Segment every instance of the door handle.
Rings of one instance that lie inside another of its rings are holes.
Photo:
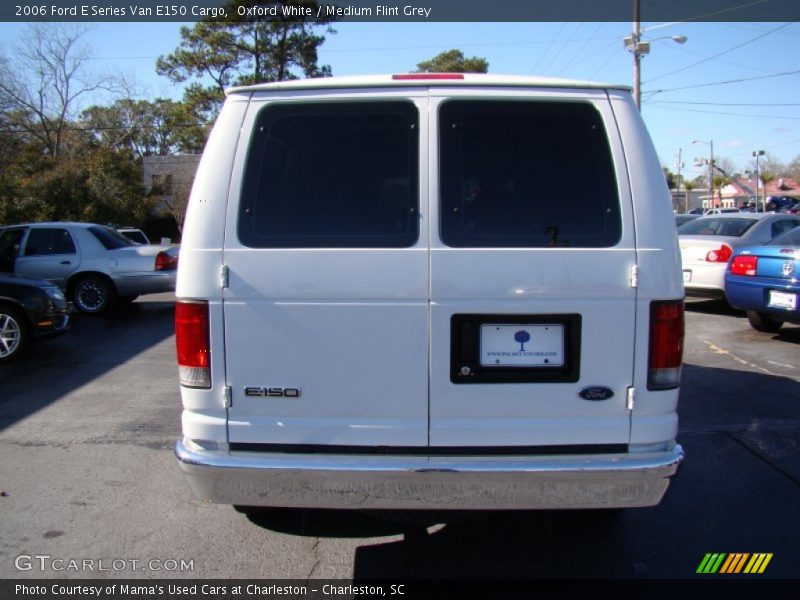
[[[61,261],[60,265],[70,265],[71,263],[71,261],[67,260],[63,261]]]

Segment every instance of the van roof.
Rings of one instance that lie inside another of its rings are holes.
[[[631,91],[630,86],[615,84],[565,79],[509,75],[482,74],[426,73],[404,73],[406,74],[355,76],[322,78],[302,79],[233,87],[226,90],[226,95],[264,91],[347,88],[386,87],[407,87],[411,86],[426,87],[468,87],[472,86],[489,87],[526,87],[616,89]]]

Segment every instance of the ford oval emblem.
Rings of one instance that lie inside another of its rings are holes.
[[[592,387],[587,387],[581,390],[578,394],[582,399],[590,401],[602,401],[610,399],[615,395],[612,389],[600,386],[590,386]]]

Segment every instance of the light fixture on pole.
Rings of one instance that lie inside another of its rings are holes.
[[[682,44],[686,42],[688,38],[683,35],[664,36],[656,38],[650,41],[642,41],[641,36],[639,0],[634,0],[634,5],[633,10],[634,14],[632,35],[623,39],[624,47],[633,54],[634,59],[633,78],[633,91],[634,101],[637,109],[641,110],[641,71],[640,66],[641,58],[650,52],[651,41],[657,41],[663,39],[671,39],[677,43]]]
[[[707,141],[700,140],[694,139],[696,140],[692,140],[692,144],[702,143],[710,146],[710,157],[708,161],[708,174],[709,194],[710,208],[714,208],[713,187],[713,177],[714,161],[713,144],[713,140]]]
[[[759,157],[764,155],[765,151],[762,150],[752,151],[752,156],[755,157],[756,171],[755,177],[756,181],[755,184],[756,190],[755,207],[755,211],[758,212],[759,194],[758,188],[761,181],[761,176],[759,164]],[[765,186],[764,191],[765,199],[766,197],[766,188]]]

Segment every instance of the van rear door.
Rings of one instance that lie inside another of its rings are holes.
[[[430,445],[441,447],[518,447],[570,452],[622,451],[630,440],[630,414],[626,401],[634,374],[635,280],[636,253],[633,211],[621,142],[607,95],[601,90],[542,90],[532,99],[530,90],[438,89],[431,89],[431,128],[440,134],[429,150],[440,168],[430,181],[432,203],[437,209],[431,224],[431,348]]]
[[[373,446],[426,446],[428,437],[428,343],[429,339],[427,197],[427,175],[420,165],[427,165],[427,111],[427,93],[425,89],[291,92],[252,98],[244,124],[237,154],[238,165],[232,178],[223,264],[228,268],[228,286],[224,290],[226,384],[230,387],[228,434],[233,448],[256,443],[261,448]]]

